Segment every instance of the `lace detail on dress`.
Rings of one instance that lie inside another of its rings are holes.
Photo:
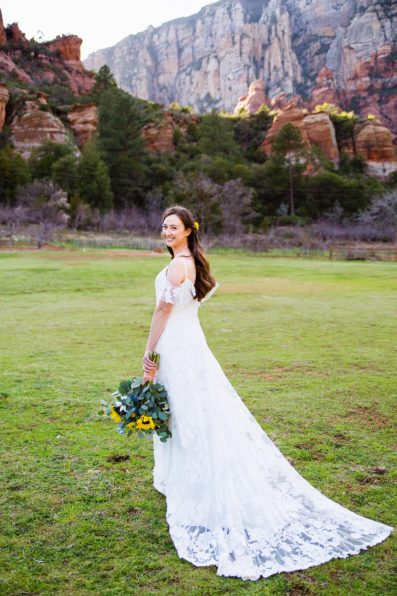
[[[391,532],[386,525],[382,529],[367,527],[359,530],[351,524],[337,520],[333,521],[329,520],[323,525],[319,519],[316,523],[312,521],[296,520],[285,524],[283,528],[273,534],[265,528],[251,528],[243,530],[225,527],[210,529],[203,526],[171,526],[171,535],[179,555],[197,566],[217,565],[217,576],[238,577],[244,580],[256,580],[262,577],[268,577],[276,573],[305,569],[328,561],[335,558],[344,559],[384,540]]]
[[[198,316],[200,302],[193,299],[195,291],[192,281],[188,279],[177,287],[171,286],[163,269],[156,279],[156,297],[176,303],[155,349],[161,356],[155,379],[167,389],[171,413],[169,421],[172,438],[164,444],[155,433],[153,439],[155,465],[153,471],[153,486],[166,497],[169,531],[179,556],[197,566],[217,565],[217,575],[239,577],[245,580],[254,580],[277,573],[309,568],[335,558],[345,558],[382,541],[393,531],[392,527],[359,515],[328,498],[303,478],[284,456],[247,408],[208,346]],[[206,300],[217,290],[218,282],[202,300]]]
[[[182,295],[185,290],[185,283],[189,281],[191,285],[190,292],[193,297],[196,296],[196,291],[194,286],[190,279],[186,279],[181,285],[177,286],[172,285],[166,277],[159,299],[161,301],[174,304],[180,303]]]

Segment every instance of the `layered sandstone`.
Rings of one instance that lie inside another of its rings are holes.
[[[309,143],[304,123],[305,113],[302,109],[296,106],[295,102],[291,102],[276,115],[263,143],[261,148],[268,157],[271,154],[273,141],[277,135],[286,124],[292,124],[299,130],[304,144],[309,147]]]
[[[54,52],[59,52],[59,53],[65,61],[81,67],[81,56],[80,51],[81,49],[82,39],[75,35],[62,35],[55,38],[55,39],[47,44],[49,49]]]
[[[96,130],[98,122],[98,112],[96,104],[92,103],[82,105],[76,105],[72,107],[67,116],[68,120],[77,140],[77,144],[80,148],[91,139]]]
[[[234,0],[223,0],[205,7],[194,16],[169,22],[157,28],[150,27],[142,33],[129,36],[114,46],[91,54],[85,62],[86,67],[98,70],[104,63],[109,66],[120,86],[136,96],[166,104],[175,101],[203,112],[215,107],[233,111],[239,97],[246,96],[246,90],[253,81],[260,80],[264,85],[264,93],[271,101],[284,93],[287,100],[299,95],[317,102],[330,101],[349,111],[353,109],[365,117],[367,109],[380,116],[397,131],[396,54],[397,4],[392,2],[357,0]]]
[[[9,93],[7,88],[5,84],[0,83],[0,131],[2,130],[4,125],[6,114],[6,106],[8,102],[9,98]]]
[[[18,24],[17,23],[13,23],[7,27],[7,41],[9,42],[18,43],[26,45],[28,44],[28,40],[26,39],[25,35],[20,29]]]
[[[151,153],[157,154],[166,153],[174,153],[176,148],[175,141],[175,131],[178,130],[183,135],[187,134],[189,124],[193,124],[197,125],[199,121],[198,115],[180,112],[170,112],[166,111],[161,113],[155,120],[145,125],[142,129],[142,137],[144,141],[146,149]]]
[[[319,148],[325,158],[337,164],[339,160],[339,152],[337,144],[334,126],[328,114],[322,112],[318,113],[306,114],[307,110],[301,109],[292,102],[284,108],[275,117],[271,126],[262,145],[262,149],[266,155],[270,155],[272,151],[272,146],[274,139],[281,130],[287,124],[292,124],[300,131],[303,142],[307,149]]]
[[[34,44],[30,47],[24,34],[16,23],[10,25],[5,28],[3,23],[2,16],[0,11],[0,74],[3,78],[35,85],[46,84],[54,84],[65,85],[65,80],[75,96],[88,94],[95,83],[95,75],[84,68],[80,58],[81,39],[74,35],[65,35],[59,36],[53,41],[41,44]],[[31,59],[34,53],[34,60]]]
[[[320,113],[309,114],[305,116],[303,121],[306,134],[309,143],[311,147],[316,147],[320,148],[327,159],[335,163],[339,163],[339,153],[334,126],[328,114],[320,112]]]
[[[6,52],[0,50],[0,74],[6,79],[11,75],[18,80],[23,83],[33,84],[33,80],[26,71],[19,67]]]
[[[172,117],[169,113],[165,113],[159,122],[151,122],[145,125],[142,130],[142,136],[148,151],[152,153],[172,153],[175,151],[174,138],[174,133],[176,125]]]
[[[369,175],[381,178],[386,178],[389,174],[397,169],[397,157],[393,134],[379,120],[375,119],[366,122],[357,126],[354,132],[355,144],[355,149],[357,153],[363,157],[366,162],[366,170]]]
[[[43,106],[43,93],[39,99],[27,100],[24,103],[23,109],[13,120],[11,124],[11,142],[15,149],[19,153],[26,159],[30,156],[32,150],[40,145],[45,141],[51,141],[57,143],[67,143],[69,139],[68,133],[62,121],[54,115]]]
[[[7,39],[6,32],[4,26],[2,14],[1,9],[0,10],[0,47],[6,44],[7,43]]]
[[[241,96],[234,111],[238,115],[242,110],[251,115],[256,113],[264,104],[268,104],[270,100],[266,97],[265,90],[265,86],[263,81],[258,80],[251,83],[249,88],[247,96]]]
[[[346,95],[338,89],[333,71],[326,67],[323,67],[318,74],[316,81],[316,85],[312,91],[311,96],[311,106],[313,109],[316,105],[320,105],[324,103],[328,103],[336,105],[341,105],[346,104]]]
[[[299,130],[305,146],[311,150],[319,148],[325,158],[339,165],[340,151],[347,153],[350,158],[360,155],[366,163],[366,174],[385,180],[389,174],[397,169],[397,157],[395,141],[395,136],[381,121],[374,119],[359,122],[354,126],[351,138],[344,140],[343,145],[338,148],[334,124],[326,112],[307,113],[292,102],[286,108],[281,110],[275,117],[262,145],[262,149],[267,156],[271,155],[273,142],[276,136],[286,124],[292,124]]]

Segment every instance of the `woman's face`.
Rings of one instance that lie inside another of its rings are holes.
[[[190,229],[186,229],[181,219],[175,214],[171,214],[164,219],[162,226],[162,235],[167,245],[173,249],[182,246],[186,244],[187,238],[191,231]]]

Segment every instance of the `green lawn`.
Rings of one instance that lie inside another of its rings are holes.
[[[354,556],[304,570],[250,582],[216,576],[215,567],[197,568],[178,558],[170,538],[165,517],[165,498],[152,487],[153,454],[150,441],[119,436],[113,422],[98,415],[100,398],[109,398],[120,378],[139,373],[154,303],[154,276],[169,261],[165,255],[112,250],[0,253],[1,333],[1,376],[0,387],[1,429],[0,594],[194,594],[272,594],[395,595],[396,535]],[[209,345],[236,389],[260,424],[298,471],[321,492],[359,514],[396,526],[396,496],[397,297],[397,264],[280,258],[224,252],[210,254],[213,271],[221,285],[216,295],[200,309],[200,318]]]

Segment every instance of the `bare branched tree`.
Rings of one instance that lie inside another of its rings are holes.
[[[37,180],[19,189],[17,196],[17,206],[26,209],[28,222],[37,225],[35,237],[39,249],[47,242],[51,240],[55,232],[67,226],[69,219],[67,212],[69,206],[66,193],[51,181],[47,180]]]
[[[243,183],[241,179],[235,179],[227,182],[222,186],[220,194],[220,202],[223,213],[223,232],[232,235],[237,235],[244,232],[245,224],[249,223],[257,214],[252,207],[253,189],[246,187]]]
[[[11,245],[13,244],[15,237],[20,229],[25,225],[28,220],[29,216],[27,208],[21,205],[13,207],[8,205],[0,205],[0,224],[3,229],[3,233]]]

